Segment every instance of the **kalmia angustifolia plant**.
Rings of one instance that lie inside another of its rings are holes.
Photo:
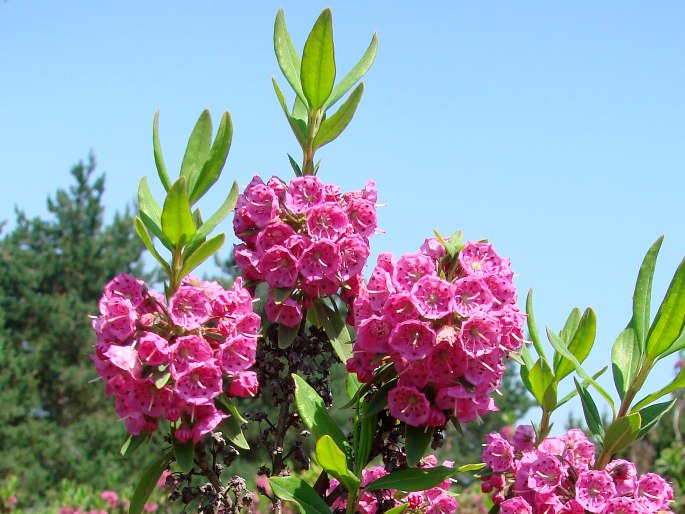
[[[288,155],[295,178],[253,178],[241,194],[235,182],[222,205],[205,221],[196,205],[221,174],[230,146],[232,130],[229,114],[225,112],[213,143],[210,114],[204,111],[191,134],[178,179],[172,183],[165,166],[154,116],[153,149],[158,175],[167,196],[160,206],[144,178],[140,184],[136,231],[166,274],[163,295],[134,277],[121,274],[107,284],[93,325],[98,337],[93,361],[130,434],[121,452],[128,455],[161,429],[167,446],[143,474],[131,502],[130,513],[139,514],[159,477],[166,473],[172,500],[203,513],[238,513],[268,503],[272,511],[281,514],[289,501],[305,514],[455,513],[459,503],[449,488],[454,474],[480,470],[483,493],[493,492],[493,513],[624,513],[668,511],[673,490],[655,473],[639,474],[631,463],[613,458],[616,453],[647,433],[674,402],[653,403],[685,385],[682,370],[671,384],[635,403],[636,397],[658,360],[685,347],[685,264],[681,264],[653,322],[650,316],[650,291],[660,238],[645,257],[636,286],[632,319],[613,347],[612,366],[619,404],[595,381],[607,367],[592,376],[581,367],[595,342],[595,312],[574,310],[561,333],[546,331],[555,355],[548,361],[538,333],[529,293],[526,314],[520,313],[509,260],[498,255],[489,241],[464,241],[462,233],[426,239],[418,252],[395,258],[382,252],[367,282],[364,269],[377,223],[377,193],[373,181],[350,193],[320,179],[316,151],[338,137],[352,120],[364,91],[360,80],[376,58],[376,35],[358,63],[337,84],[331,13],[327,8],[317,19],[300,56],[288,32],[282,10],[276,17],[273,42],[278,64],[294,94],[291,109],[275,78],[272,85],[302,152],[301,164]],[[540,424],[488,435],[481,463],[456,465],[425,454],[442,445],[447,424],[473,423],[497,408],[494,399],[506,364],[520,362],[522,381],[543,409]],[[230,288],[194,277],[189,273],[221,248],[226,236],[210,234],[232,212],[237,244],[232,253],[240,273]],[[248,489],[244,478],[230,474],[230,467],[250,445],[242,431],[248,423],[258,429],[253,445],[265,448],[268,460],[257,469],[259,501]],[[561,436],[550,436],[552,412],[578,394],[595,444],[576,428]],[[350,427],[341,427],[332,417],[331,369],[345,366]],[[613,417],[605,428],[590,390],[594,388],[609,404]],[[575,371],[576,391],[559,400],[558,384]],[[258,396],[269,409],[239,409],[240,399]],[[290,472],[313,467],[319,474],[312,484]],[[537,360],[525,344],[523,326],[526,318]],[[164,258],[153,237],[170,253]]]

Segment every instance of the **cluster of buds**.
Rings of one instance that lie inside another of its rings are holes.
[[[388,253],[381,254],[365,289],[361,290],[354,304],[353,315],[357,336],[353,356],[347,363],[348,371],[355,372],[362,382],[370,382],[379,368],[392,364],[398,378],[388,395],[389,412],[396,418],[412,426],[443,426],[447,416],[454,416],[458,422],[468,422],[496,408],[490,395],[500,384],[504,369],[503,360],[522,346],[522,327],[525,316],[518,310],[509,261],[498,256],[490,243],[468,242],[461,248],[448,252],[445,245],[435,239],[427,239],[418,253],[406,254],[396,260]]]
[[[373,181],[369,181],[363,190],[343,194],[338,186],[322,183],[315,175],[297,177],[286,184],[274,176],[266,184],[258,177],[254,177],[236,203],[234,222],[235,234],[245,243],[235,246],[234,257],[245,279],[252,282],[266,282],[269,287],[269,296],[264,309],[269,320],[290,327],[300,324],[304,311],[318,297],[339,294],[344,299],[354,296],[361,280],[361,273],[369,255],[369,237],[374,234],[377,226],[376,204],[377,194]],[[277,298],[273,292],[278,289],[288,293]]]
[[[248,370],[255,362],[257,335],[261,318],[252,311],[252,298],[239,277],[228,291],[216,282],[203,282],[192,276],[186,277],[167,303],[162,295],[148,288],[144,282],[126,274],[120,274],[107,284],[99,303],[100,316],[94,318],[92,325],[97,335],[96,353],[91,357],[99,374],[105,382],[106,393],[115,397],[117,411],[131,435],[155,431],[162,416],[173,424],[175,438],[184,443],[192,439],[197,442],[229,416],[214,405],[220,395],[243,397],[255,395],[258,387],[256,373]]]
[[[673,489],[662,477],[654,473],[649,473],[639,476],[635,466],[632,462],[620,459],[613,460],[603,469],[594,469],[595,457],[595,447],[580,429],[572,429],[560,437],[548,437],[535,447],[535,431],[529,426],[519,426],[509,440],[498,433],[488,434],[482,458],[493,473],[483,477],[482,490],[486,493],[493,492],[493,501],[499,505],[501,514],[536,514],[551,513],[578,514],[642,514],[671,512],[669,505],[673,499]]]
[[[417,492],[401,495],[398,491],[391,489],[371,492],[367,491],[362,493],[358,505],[358,512],[365,514],[374,514],[379,511],[386,511],[393,508],[405,506],[403,512],[414,514],[455,514],[459,508],[455,497],[449,494],[450,480],[446,479],[445,481],[432,488]],[[363,469],[361,484],[362,488],[374,481],[388,474],[382,465]],[[423,458],[420,467],[430,468],[439,465],[436,456],[430,455]],[[337,510],[344,511],[346,506],[345,498],[338,498],[332,507]],[[339,486],[339,482],[335,479],[331,479],[327,494],[332,494]],[[447,467],[453,467],[454,463],[450,461],[446,461],[441,464]]]

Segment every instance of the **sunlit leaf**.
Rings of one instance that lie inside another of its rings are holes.
[[[612,368],[615,385],[621,399],[623,399],[637,371],[640,359],[640,346],[631,322],[628,327],[621,332],[614,343],[611,356],[612,362]]]
[[[318,149],[337,138],[352,120],[363,94],[364,88],[363,83],[360,83],[335,113],[322,122],[314,141],[314,147]]]
[[[344,486],[347,491],[354,491],[358,489],[360,484],[359,480],[347,467],[347,459],[345,453],[338,447],[330,436],[324,435],[316,442],[316,459],[320,466],[331,476],[335,478]]]
[[[455,473],[455,469],[442,466],[428,468],[410,468],[399,470],[375,480],[363,488],[366,491],[375,491],[383,489],[394,489],[409,492],[413,492],[426,490],[436,486]]]
[[[332,14],[330,9],[325,9],[320,15],[308,37],[304,47],[301,64],[300,75],[302,90],[310,108],[315,111],[321,108],[323,104],[330,96],[332,91],[336,73],[334,53],[332,22]]]
[[[651,321],[650,307],[653,278],[658,254],[664,238],[660,236],[648,251],[640,267],[633,297],[633,326],[639,349],[645,348],[645,344]]]
[[[172,186],[167,195],[162,212],[161,219],[162,230],[168,239],[174,246],[178,247],[189,241],[195,233],[196,229],[194,223],[187,194],[186,181],[185,177],[180,177]]]
[[[165,190],[168,191],[172,184],[165,165],[158,131],[159,117],[159,111],[157,111],[154,116],[153,123],[153,148],[155,164],[157,169],[160,180]]]
[[[219,178],[227,159],[232,140],[233,129],[230,114],[224,111],[216,136],[206,159],[201,165],[201,167],[196,181],[188,186],[190,194],[189,199],[191,205],[198,201],[210,188]]]
[[[316,492],[316,491],[303,480],[292,475],[287,477],[270,477],[269,483],[274,494],[283,500],[294,502],[298,505],[303,514],[332,514],[331,510],[325,502]]]
[[[671,346],[682,332],[685,325],[685,257],[678,267],[655,318],[646,340],[646,353],[649,358],[656,359],[661,357]]]
[[[301,59],[294,45],[286,25],[283,9],[280,9],[275,20],[274,31],[274,49],[279,66],[283,74],[297,95],[304,101],[305,100],[300,79]]]
[[[324,102],[323,109],[326,110],[333,105],[353,87],[370,68],[373,63],[377,52],[378,42],[377,34],[374,34],[368,47],[361,59],[357,63],[333,89],[331,94],[328,99]]]

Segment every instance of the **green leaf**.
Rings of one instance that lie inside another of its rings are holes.
[[[547,332],[548,338],[554,349],[571,362],[574,366],[577,374],[582,378],[588,381],[605,399],[611,407],[613,412],[615,413],[615,407],[614,402],[610,395],[584,370],[574,355],[569,352],[564,343],[554,332],[547,328]]]
[[[554,374],[546,359],[540,357],[531,370],[528,377],[532,388],[532,393],[536,400],[545,410],[549,411],[553,410],[556,405],[557,393],[557,386]]]
[[[168,191],[172,185],[165,165],[158,131],[159,117],[159,111],[157,111],[154,116],[153,123],[153,148],[155,164],[157,169],[160,180],[165,190]]]
[[[533,360],[529,350],[527,346],[523,345],[521,349],[521,357],[524,363],[520,368],[520,376],[525,387],[532,395],[532,385],[530,381],[530,373],[535,363]]]
[[[545,355],[541,340],[538,332],[535,320],[533,308],[533,290],[530,289],[527,296],[526,303],[527,325],[531,339],[539,357],[545,357]]]
[[[450,254],[456,254],[462,250],[465,247],[463,231],[458,230],[449,237],[446,243],[449,248]]]
[[[196,243],[206,238],[218,224],[224,220],[235,206],[239,194],[237,182],[234,181],[228,195],[222,204],[198,229],[191,241],[191,244]]]
[[[671,354],[679,351],[685,348],[685,328],[679,336],[668,349],[668,350],[661,354],[660,359],[664,358]]]
[[[560,400],[558,402],[554,410],[559,409],[563,405],[567,403],[577,395],[578,391],[574,389],[566,395]],[[593,374],[592,378],[595,380],[605,373],[608,369],[608,365],[599,370],[597,373]],[[583,387],[588,388],[589,382],[585,380],[581,383]]]
[[[289,161],[292,168],[295,173],[296,176],[299,177],[303,176],[303,174],[300,167],[296,161],[294,160],[290,154],[288,154]]]
[[[331,437],[325,435],[316,442],[316,458],[319,464],[329,475],[335,478],[344,486],[347,491],[354,491],[358,490],[360,483],[358,478],[347,467],[347,461],[345,453],[337,446]]]
[[[136,436],[129,435],[126,439],[120,450],[120,454],[124,457],[128,457],[134,453],[142,444],[147,443],[150,439],[152,435],[146,431]]]
[[[283,500],[294,502],[299,506],[302,514],[332,514],[331,510],[325,502],[316,492],[316,491],[303,480],[292,475],[287,477],[270,477],[269,482],[272,490],[274,494]]]
[[[380,387],[369,399],[366,407],[363,412],[364,417],[375,415],[386,409],[388,404],[388,393],[396,386],[397,380],[394,379]]]
[[[180,175],[186,178],[188,191],[193,191],[198,175],[209,155],[212,139],[212,125],[211,116],[208,110],[204,110],[199,117],[189,139],[181,166]]]
[[[331,94],[324,104],[322,108],[326,110],[333,105],[353,87],[370,68],[374,61],[377,52],[378,42],[377,34],[374,33],[370,44],[362,57],[357,63],[333,89]]]
[[[300,79],[304,95],[312,111],[319,110],[330,96],[332,91],[336,73],[333,40],[332,21],[332,15],[331,10],[327,8],[321,13],[308,37],[303,50],[300,72]]]
[[[409,468],[393,472],[374,481],[363,488],[366,491],[375,491],[383,489],[395,489],[408,492],[422,491],[436,486],[455,473],[455,469],[442,466],[428,468]]]
[[[178,441],[172,433],[172,446],[177,465],[183,473],[188,473],[192,468],[194,464],[195,447],[195,443],[191,440],[185,443]]]
[[[657,359],[671,347],[683,330],[685,323],[685,257],[678,267],[675,273],[649,332],[646,343],[646,353],[648,358]]]
[[[272,83],[276,94],[283,111],[287,119],[296,138],[303,149],[306,147],[307,137],[307,131],[306,124],[300,120],[293,118],[290,114],[284,97],[275,79],[272,78]]]
[[[338,311],[331,308],[322,301],[315,301],[313,307],[314,314],[316,321],[316,325],[324,329],[333,347],[341,362],[346,363],[348,359],[352,356],[352,338],[347,327],[347,324]]]
[[[167,452],[154,461],[143,473],[140,480],[137,485],[131,499],[129,510],[129,514],[140,514],[144,507],[152,492],[156,487],[157,482],[171,461],[173,456],[173,452]]]
[[[282,324],[278,324],[278,344],[279,348],[284,349],[289,348],[297,335],[299,331],[299,325],[292,327],[288,327]]]
[[[626,329],[621,332],[614,343],[611,356],[612,364],[612,369],[615,385],[621,399],[623,399],[635,376],[639,363],[641,357],[640,352],[640,346],[635,331],[632,326],[634,322],[631,322]]]
[[[604,451],[607,455],[612,455],[626,447],[635,441],[639,432],[641,423],[641,418],[639,413],[634,413],[624,417],[617,417],[614,421],[606,430],[605,436],[603,441]]]
[[[644,349],[651,321],[650,309],[653,278],[658,254],[663,241],[663,235],[656,240],[656,242],[649,249],[640,267],[633,297],[633,325],[639,349]]]
[[[161,217],[162,209],[154,197],[148,185],[147,177],[145,175],[139,183],[138,194],[138,203],[139,211],[146,214],[154,223],[161,232]],[[157,235],[155,231],[152,232]]]
[[[574,377],[575,386],[580,397],[585,417],[588,427],[600,443],[601,443],[605,434],[604,431],[600,414],[594,401],[591,395],[583,385]]]
[[[360,83],[336,112],[322,122],[314,140],[314,148],[317,149],[323,146],[337,138],[352,120],[363,94],[364,88],[363,83]]]
[[[242,431],[241,421],[237,415],[232,415],[225,419],[220,426],[221,432],[233,445],[249,451],[250,447]]]
[[[372,448],[376,433],[376,430],[378,422],[378,415],[373,415],[362,418],[359,436],[358,448],[354,456],[355,460],[354,470],[356,475],[360,476],[368,461]]]
[[[170,372],[166,372],[159,378],[155,381],[155,387],[158,389],[162,389],[168,382],[171,377],[171,373]]]
[[[578,328],[580,322],[581,316],[580,310],[576,306],[571,312],[568,317],[564,327],[561,332],[560,336],[568,345],[572,339],[575,333]]]
[[[461,473],[473,471],[477,471],[485,468],[487,464],[483,463],[472,463],[474,464],[469,464],[463,465],[457,468],[456,471],[457,473]]]
[[[352,373],[347,373],[345,379],[345,387],[347,395],[350,400],[354,398],[357,392],[358,392],[362,385],[358,379],[356,374]]]
[[[190,241],[196,230],[192,216],[187,194],[186,181],[185,177],[180,177],[172,186],[167,195],[162,212],[161,219],[161,224],[163,232],[171,243],[177,248]]]
[[[297,95],[304,101],[305,100],[300,79],[301,60],[299,54],[296,49],[286,26],[283,9],[280,9],[275,20],[274,31],[274,49],[279,66],[283,74]]]
[[[348,453],[349,447],[345,436],[337,424],[330,416],[323,400],[313,388],[303,379],[294,373],[292,376],[295,383],[295,401],[301,418],[303,422],[317,440],[325,435],[330,436],[337,445]]]
[[[580,319],[577,328],[574,332],[570,341],[567,346],[569,351],[574,355],[578,362],[582,364],[589,354],[593,346],[596,334],[596,317],[594,312],[591,308],[587,308]],[[555,368],[555,375],[558,382],[570,374],[574,369],[574,365],[561,355],[555,353],[555,363],[557,360],[557,355],[559,355],[559,364]]]
[[[645,436],[658,422],[664,414],[670,410],[674,406],[678,399],[673,399],[673,400],[649,406],[642,409],[639,412],[641,419],[641,426],[636,438],[638,440]]]
[[[406,424],[405,431],[405,446],[407,462],[408,466],[413,467],[417,465],[421,460],[430,446],[433,439],[434,427],[414,427]]]
[[[184,277],[203,262],[213,255],[217,253],[224,243],[225,239],[225,234],[221,233],[198,246],[193,253],[185,257],[184,265],[181,271],[180,278]]]
[[[652,403],[660,398],[677,390],[685,387],[685,367],[683,365],[674,380],[656,392],[649,395],[634,406],[631,410],[632,414]]]
[[[134,220],[134,225],[136,232],[148,250],[169,275],[171,273],[171,269],[163,257],[159,254],[154,245],[148,231],[140,217],[136,217]]]
[[[210,151],[204,162],[201,166],[199,174],[196,181],[193,185],[189,184],[189,189],[190,193],[189,200],[192,205],[202,197],[219,178],[227,159],[232,140],[233,129],[230,115],[228,112],[224,112],[215,138]]]
[[[274,299],[274,302],[278,305],[282,303],[288,299],[293,292],[293,288],[275,288],[271,291]]]

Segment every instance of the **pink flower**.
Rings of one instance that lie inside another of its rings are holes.
[[[214,398],[222,393],[222,379],[220,369],[216,366],[205,363],[202,367],[192,368],[179,375],[176,379],[174,390],[177,397],[192,405],[203,405],[212,404]]]
[[[448,282],[433,275],[426,275],[417,281],[412,288],[411,293],[415,298],[415,302],[420,314],[424,317],[430,319],[441,319],[450,313],[454,294],[453,285]]]
[[[137,313],[130,300],[119,296],[115,296],[111,298],[107,298],[103,296],[99,304],[101,316],[94,325],[97,332],[101,335],[105,342],[115,343],[122,343],[132,336],[136,328]]]
[[[532,426],[528,425],[519,425],[516,429],[512,437],[512,442],[515,447],[521,451],[524,452],[532,451],[536,440],[536,435]]]
[[[482,455],[483,461],[495,472],[503,472],[508,470],[514,465],[514,449],[511,444],[507,441],[498,433],[489,433],[486,439],[487,443]]]
[[[412,287],[423,277],[428,275],[432,276],[436,276],[436,269],[435,260],[421,253],[416,253],[412,254],[404,254],[398,259],[395,271],[395,278],[398,284],[406,291],[411,291]]]
[[[309,234],[313,239],[336,239],[343,235],[348,225],[347,215],[336,202],[326,202],[311,207],[307,212],[306,222]]]
[[[552,493],[566,476],[560,461],[556,458],[552,456],[543,455],[531,464],[530,473],[528,480],[528,487],[533,490],[539,493],[544,494]]]
[[[592,513],[601,513],[610,499],[616,495],[616,489],[612,480],[608,473],[602,470],[588,470],[579,474],[576,484],[576,500],[583,508]]]
[[[430,411],[430,404],[428,400],[419,390],[414,387],[403,387],[399,386],[391,390],[388,395],[388,404],[390,414],[399,420],[413,426],[421,426],[428,418]]]
[[[176,291],[169,302],[169,313],[172,321],[177,325],[187,330],[193,330],[198,328],[210,318],[211,314],[211,308],[207,297],[204,291],[200,288],[192,286],[186,286],[182,285]]]
[[[259,261],[258,268],[264,279],[270,287],[279,288],[289,288],[295,286],[298,274],[297,265],[297,261],[293,255],[285,248],[281,246],[275,246],[265,252]]]
[[[168,361],[169,347],[167,340],[152,332],[145,332],[142,336],[138,338],[138,354],[141,360],[150,366],[158,366]]]
[[[298,263],[298,270],[303,277],[310,278],[335,277],[339,270],[342,262],[338,245],[334,242],[323,238],[322,240],[314,241],[309,247],[305,249]]]
[[[519,497],[514,497],[503,501],[500,505],[500,514],[532,514],[532,508],[523,498]]]
[[[304,213],[314,206],[322,202],[324,195],[324,187],[322,182],[314,175],[308,175],[292,179],[285,193],[285,206],[295,213]]]
[[[425,358],[431,354],[435,345],[436,337],[435,332],[431,329],[429,324],[421,321],[409,320],[399,324],[392,330],[389,340],[389,345],[391,349],[410,361],[413,361]]]
[[[228,391],[228,395],[236,397],[252,397],[256,396],[258,389],[258,381],[256,373],[251,371],[244,371],[238,373],[232,380]]]
[[[300,304],[292,298],[286,298],[282,303],[276,303],[271,294],[265,305],[265,311],[269,320],[275,323],[279,323],[288,327],[293,328],[297,326],[302,321],[302,312]]]
[[[230,375],[241,372],[246,370],[255,363],[256,355],[256,336],[239,335],[229,339],[222,345],[218,355],[218,361],[223,371]]]
[[[663,508],[667,507],[668,501],[669,485],[662,477],[655,473],[648,473],[641,476],[637,482],[634,496],[637,504],[648,512],[655,512]]]
[[[118,494],[114,491],[106,490],[101,493],[101,497],[109,506],[112,509],[116,507],[118,502]]]
[[[201,337],[196,335],[177,337],[175,344],[169,346],[172,376],[176,379],[178,375],[190,369],[199,367],[214,358],[213,348]]]

